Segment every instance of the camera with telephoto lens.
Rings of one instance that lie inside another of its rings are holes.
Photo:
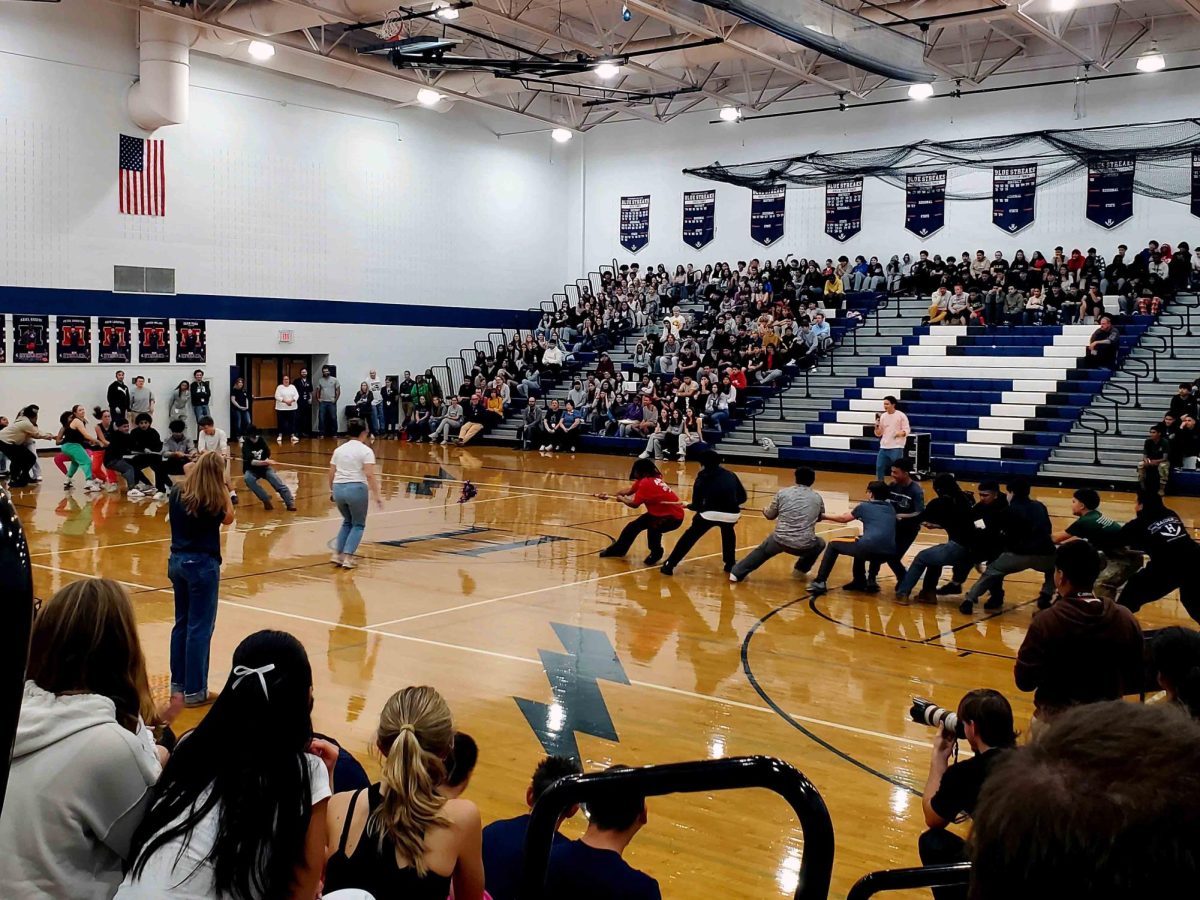
[[[959,739],[965,739],[965,731],[964,724],[959,718],[956,713],[938,706],[928,699],[919,697],[913,697],[909,714],[913,722],[939,728],[953,734]]]

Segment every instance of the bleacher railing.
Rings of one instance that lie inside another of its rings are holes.
[[[1100,435],[1109,433],[1109,422],[1107,417],[1096,411],[1085,407],[1081,412],[1077,423],[1084,429],[1092,433],[1093,439],[1093,465],[1100,465],[1102,461],[1100,456],[1098,443]],[[1089,417],[1096,419],[1103,423],[1103,427],[1095,426],[1088,422]]]
[[[945,887],[969,884],[971,868],[970,862],[943,865],[886,870],[870,873],[858,880],[847,895],[847,900],[867,900],[879,893],[920,888]]]
[[[834,856],[834,833],[828,810],[818,790],[802,773],[781,760],[761,755],[670,764],[571,776],[559,780],[540,797],[533,808],[527,830],[524,854],[524,869],[519,900],[551,900],[545,889],[552,841],[561,815],[572,806],[616,796],[645,797],[762,787],[784,797],[798,817],[804,840],[795,900],[827,900]]]

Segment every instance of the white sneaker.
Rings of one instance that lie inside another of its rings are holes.
[[[650,457],[650,453],[648,451],[644,451],[637,457],[640,459],[647,459]]]
[[[74,490],[74,485],[72,481],[69,480],[64,483],[64,490]]]
[[[281,435],[277,435],[277,444],[282,444],[282,437]]]
[[[93,481],[85,481],[83,488],[84,492],[96,492],[101,489],[99,485],[96,481],[92,480]]]
[[[342,568],[349,569],[353,569],[358,567],[358,564],[351,555],[344,555],[340,564]]]
[[[341,553],[335,552],[330,556],[330,562],[335,565],[341,566],[343,561],[343,557]]]
[[[132,488],[127,491],[126,496],[129,499],[137,500],[145,497],[147,495],[137,488]]]
[[[118,485],[114,483],[110,482],[103,483],[103,490],[106,492],[115,492],[119,490]]]
[[[291,444],[295,444],[299,443],[299,439],[297,436],[293,435],[291,438]]]
[[[167,492],[158,491],[153,494],[153,499],[157,501],[162,501],[167,499]]]

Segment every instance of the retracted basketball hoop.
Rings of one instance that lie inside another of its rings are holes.
[[[386,15],[382,24],[372,30],[381,38],[386,41],[391,41],[396,40],[401,36],[402,28],[401,22],[402,12],[398,9],[392,9]]]

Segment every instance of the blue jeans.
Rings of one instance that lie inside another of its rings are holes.
[[[344,519],[335,541],[335,552],[352,555],[356,552],[364,532],[368,509],[369,493],[367,484],[360,482],[338,483],[333,486],[333,497],[338,510]]]
[[[371,432],[374,434],[380,434],[384,433],[384,407],[382,403],[379,404],[372,404],[371,409]]]
[[[882,448],[878,451],[876,463],[876,476],[877,480],[883,480],[888,476],[893,463],[903,458],[904,454],[904,447],[899,448],[887,449]]]
[[[168,566],[168,576],[174,589],[175,619],[170,641],[170,680],[172,693],[182,691],[187,701],[204,700],[207,696],[211,636],[215,626],[220,575],[220,562],[216,557],[202,553],[171,553]]]
[[[268,467],[247,468],[243,476],[245,483],[252,493],[265,503],[269,502],[269,494],[257,483],[260,479],[265,481],[273,487],[288,508],[294,506],[294,499],[290,490],[280,479],[272,467]]]
[[[922,589],[927,590],[935,589],[943,567],[968,563],[972,560],[970,554],[963,546],[951,541],[946,543],[926,548],[917,554],[903,579],[896,587],[896,594],[911,594],[921,577],[925,575]]]
[[[243,410],[236,407],[231,407],[231,437],[236,439],[244,436],[252,423],[249,409]]]
[[[197,422],[202,418],[210,415],[209,406],[208,404],[199,404],[192,407],[194,417]]]
[[[318,411],[319,429],[323,436],[328,437],[334,437],[337,433],[338,418],[336,402],[326,401],[320,401]]]

